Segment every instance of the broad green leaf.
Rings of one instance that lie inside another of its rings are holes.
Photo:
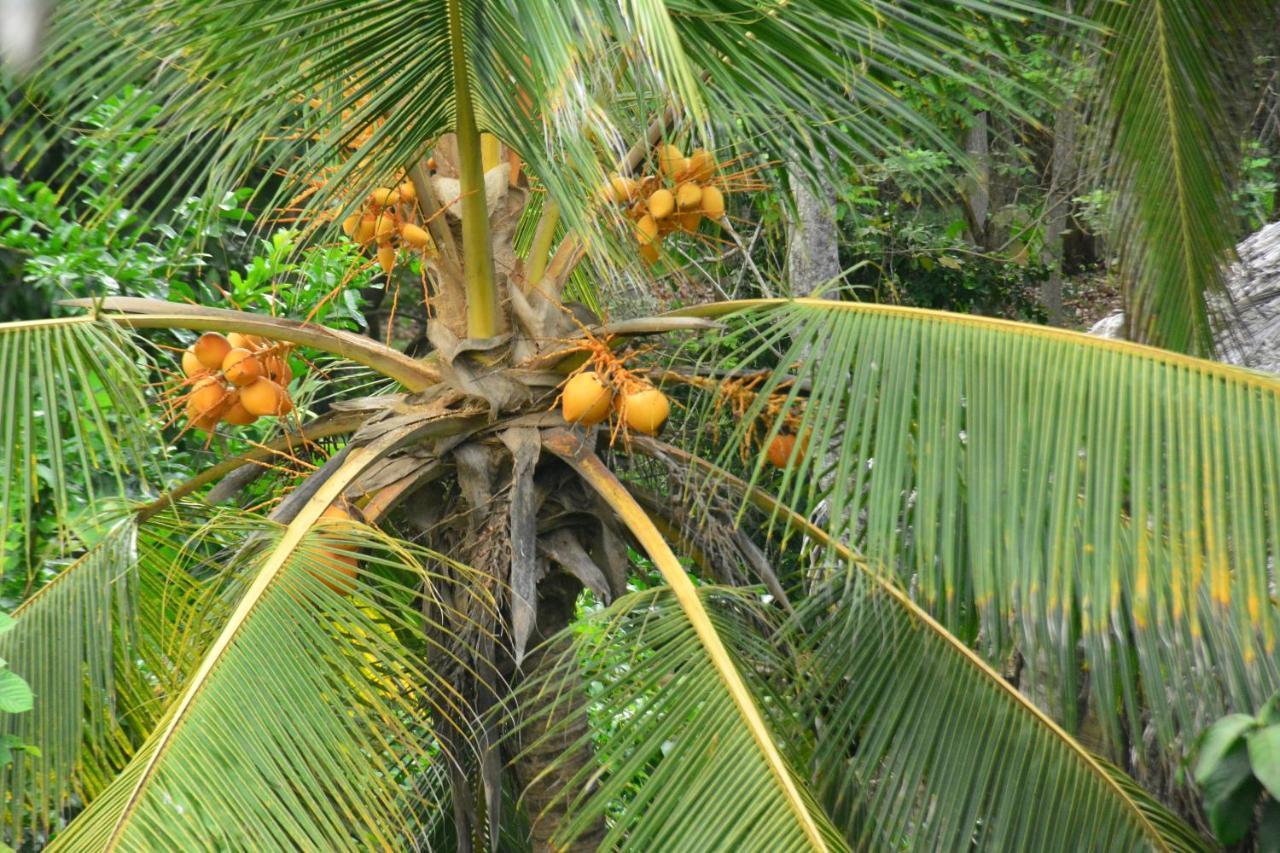
[[[1200,785],[1205,801],[1211,809],[1218,803],[1228,803],[1241,788],[1253,784],[1255,798],[1257,791],[1257,784],[1252,771],[1246,742],[1242,739],[1238,739],[1233,744]]]
[[[1234,844],[1242,840],[1250,831],[1253,821],[1253,817],[1261,788],[1257,781],[1249,777],[1246,781],[1222,796],[1208,803],[1206,808],[1210,825],[1217,839],[1224,845]]]
[[[1280,801],[1273,799],[1267,799],[1262,806],[1257,835],[1259,853],[1280,853]]]
[[[1280,800],[1280,724],[1273,724],[1252,732],[1247,736],[1248,754],[1253,774],[1274,799]]]
[[[34,695],[31,688],[23,678],[11,670],[0,670],[0,712],[12,714],[29,711],[33,708]]]
[[[1248,714],[1231,714],[1217,721],[1204,732],[1198,750],[1198,757],[1194,773],[1194,779],[1198,785],[1203,785],[1211,774],[1215,772],[1226,755],[1248,731],[1257,725],[1257,720]]]

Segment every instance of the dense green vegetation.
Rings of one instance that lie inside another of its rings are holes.
[[[1279,145],[1272,4],[960,2],[581,2],[493,0],[120,3],[107,27],[94,2],[61,3],[32,70],[0,70],[0,611],[0,780],[0,842],[21,850],[296,849],[1207,849],[1218,843],[1278,849],[1280,805],[1276,583],[1280,380],[1211,361],[1232,243],[1274,219]],[[237,426],[224,417],[248,395],[220,357],[189,369],[182,354],[210,331],[258,336],[245,352],[292,403]],[[598,376],[603,424],[571,416],[567,377]],[[727,216],[696,205],[659,216],[654,192],[720,191]],[[1121,307],[1130,344],[1073,334]],[[639,395],[657,393],[671,411],[663,431],[638,426]],[[191,401],[203,384],[228,395],[207,424]]]

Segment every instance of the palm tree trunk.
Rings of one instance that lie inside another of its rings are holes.
[[[569,805],[579,793],[571,788],[595,762],[589,734],[585,689],[573,670],[564,666],[566,655],[573,655],[571,644],[561,636],[549,642],[539,642],[523,659],[524,680],[536,682],[545,679],[546,688],[530,696],[523,709],[526,721],[521,733],[522,753],[514,760],[513,767],[530,824],[532,848],[536,853],[594,851],[600,848],[607,831],[602,817],[565,844]],[[539,586],[537,639],[554,636],[572,621],[580,584],[567,574],[557,573],[545,578]]]

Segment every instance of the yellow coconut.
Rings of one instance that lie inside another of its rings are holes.
[[[238,348],[253,351],[262,347],[266,343],[261,337],[253,335],[232,332],[227,334],[227,339],[233,349]]]
[[[656,435],[670,414],[670,403],[666,396],[656,388],[649,387],[642,390],[627,394],[624,399],[623,410],[628,429],[650,435]]]
[[[660,147],[658,155],[660,172],[665,176],[673,178],[679,173],[686,170],[687,164],[682,151],[676,145],[666,144]]]
[[[702,190],[701,205],[702,213],[708,218],[718,222],[725,216],[725,201],[723,193],[715,186],[703,186]]]
[[[212,371],[220,368],[224,359],[232,347],[227,338],[216,332],[206,332],[200,336],[193,346],[192,351],[201,364]]]
[[[359,226],[361,214],[357,212],[345,217],[342,223],[342,231],[348,237],[354,237],[356,230]]]
[[[279,384],[267,378],[261,378],[251,384],[240,389],[240,404],[248,413],[258,416],[283,414],[287,405],[287,394]]]
[[[692,152],[688,159],[686,168],[683,175],[683,179],[699,183],[704,183],[714,175],[717,165],[713,156],[705,149],[700,148]]]
[[[656,220],[662,220],[669,216],[675,209],[675,198],[671,191],[666,189],[658,189],[648,198],[648,212]]]
[[[702,203],[702,188],[694,183],[688,182],[680,185],[677,190],[676,195],[676,203],[678,208],[682,211],[688,211],[698,209]]]
[[[420,249],[427,248],[432,245],[432,238],[427,230],[417,225],[406,223],[400,227],[400,236],[407,243],[415,248]]]
[[[222,371],[227,380],[237,386],[244,386],[252,383],[262,376],[263,370],[260,360],[248,349],[238,348],[232,348],[228,353],[222,364]]]
[[[384,242],[379,244],[377,252],[377,262],[386,275],[390,275],[394,267],[396,258],[396,252],[393,246],[388,242]]]
[[[575,375],[566,383],[561,399],[563,416],[566,421],[589,426],[603,421],[608,415],[612,401],[612,394],[596,373],[588,371]]]
[[[189,417],[193,420],[212,418],[215,422],[230,406],[228,389],[219,378],[211,376],[198,380],[186,397],[186,410]]]
[[[374,205],[380,207],[389,207],[398,204],[400,200],[400,194],[398,190],[384,187],[378,187],[373,190],[369,197],[369,201]]]
[[[641,246],[646,246],[652,244],[657,238],[659,230],[657,222],[650,216],[643,216],[636,224],[636,238]]]
[[[697,209],[693,211],[679,214],[674,218],[681,230],[690,233],[696,232],[701,218],[701,214]]]
[[[238,390],[232,393],[233,400],[232,404],[223,415],[223,420],[230,424],[238,426],[246,426],[251,424],[257,420],[258,416],[248,412],[240,402]]]
[[[366,214],[362,216],[354,238],[356,242],[363,246],[371,242],[374,238],[378,217],[371,214]]]
[[[194,351],[194,347],[189,347],[183,353],[181,363],[184,375],[188,378],[194,378],[209,370],[197,357]]]

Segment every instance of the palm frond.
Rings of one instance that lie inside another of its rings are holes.
[[[800,647],[809,668],[802,672],[807,690],[801,701],[819,732],[812,759],[821,800],[857,845],[871,848],[1081,850],[1101,840],[1127,850],[1208,850],[1193,831],[1121,773],[1093,759],[1063,731],[1000,682],[1000,676],[958,652],[958,644],[911,612],[905,596],[890,596],[861,569],[830,563],[820,567],[826,576],[799,615],[805,631]]]
[[[954,151],[954,140],[901,96],[934,75],[1015,105],[1003,92],[1017,90],[1016,75],[995,52],[968,37],[974,25],[1024,25],[1031,15],[1052,13],[1032,0],[968,0],[955,4],[844,0],[814,6],[744,0],[671,4],[657,0],[579,3],[458,0],[457,4],[477,122],[517,150],[562,208],[570,228],[605,239],[587,241],[592,248],[617,244],[619,258],[634,259],[634,249],[618,238],[623,223],[600,213],[593,188],[658,114],[674,104],[694,138],[726,160],[750,155],[753,164],[792,156],[815,169],[864,161],[908,135]],[[245,183],[258,189],[253,206],[273,211],[289,206],[309,221],[335,222],[361,202],[372,186],[397,179],[454,126],[455,104],[446,0],[405,5],[376,2],[185,0],[158,8],[143,0],[122,0],[106,21],[99,4],[77,0],[60,5],[42,67],[28,85],[27,97],[45,113],[72,120],[90,108],[95,93],[134,90],[101,133],[139,139],[137,158],[120,182],[119,193],[163,210],[159,197],[176,193],[217,198]],[[735,149],[714,136],[733,127]]]
[[[855,546],[875,564],[886,566],[952,631],[979,644],[992,661],[1017,651],[1025,660],[1024,686],[1048,703],[1069,731],[1096,727],[1111,756],[1137,769],[1175,767],[1186,739],[1229,710],[1256,707],[1277,688],[1276,640],[1280,619],[1270,593],[1279,538],[1273,515],[1280,487],[1280,381],[1268,376],[1145,347],[1008,322],[894,307],[803,300],[758,305],[733,321],[731,367],[779,363],[719,459],[731,468],[740,440],[766,446],[790,412],[801,440],[786,470],[769,476],[761,454],[750,477],[772,476],[787,507],[819,518],[832,537]],[[1082,666],[1088,668],[1088,714],[1078,714]],[[1151,754],[1127,746],[1144,742],[1150,725],[1160,748]],[[784,406],[774,419],[760,419],[770,393]]]
[[[29,831],[47,831],[72,804],[72,797],[91,800],[122,768],[162,715],[166,701],[189,673],[229,608],[217,589],[226,572],[210,563],[240,529],[237,519],[224,515],[212,520],[200,508],[185,507],[158,513],[144,526],[133,515],[117,521],[104,536],[14,611],[16,627],[0,639],[0,657],[30,682],[39,699],[31,713],[0,718],[0,734],[14,736],[39,748],[39,754],[20,753],[0,771],[0,824],[16,843]]]
[[[703,650],[701,640],[669,589],[657,589],[624,596],[607,609],[597,610],[572,630],[571,641],[541,678],[526,683],[513,695],[513,738],[522,749],[546,749],[544,742],[559,745],[568,756],[580,745],[564,741],[576,720],[560,711],[560,704],[582,701],[564,692],[565,681],[590,683],[588,713],[595,729],[609,734],[595,739],[594,763],[580,768],[559,791],[570,815],[556,844],[565,844],[606,815],[611,825],[600,849],[792,850],[845,849],[843,842],[802,787],[802,795],[822,834],[816,841],[801,830],[716,671]],[[750,677],[758,665],[774,657],[760,628],[761,613],[744,591],[702,586],[697,592],[718,634],[724,637],[764,709],[782,708],[761,679]],[[784,711],[770,716],[782,751],[804,751],[806,735]],[[538,715],[520,715],[520,707],[539,707]],[[525,732],[545,730],[540,739],[525,738]],[[565,717],[562,723],[546,726],[545,720]]]
[[[1124,849],[1197,850],[1204,846],[1194,832],[1117,768],[1094,756],[883,574],[804,517],[713,463],[650,438],[633,442],[639,451],[685,473],[689,489],[721,488],[746,500],[810,541],[808,595],[783,632],[794,650],[771,666],[788,673],[796,701],[783,703],[808,721],[816,737],[810,759],[815,794],[855,847],[930,849],[1087,849],[1102,837]]]
[[[704,662],[709,672],[715,672],[723,706],[734,709],[734,725],[740,729],[740,734],[753,742],[753,760],[770,780],[769,798],[781,817],[777,832],[770,837],[793,839],[786,842],[824,850],[825,833],[820,815],[815,814],[800,785],[779,749],[757,702],[732,659],[711,618],[679,561],[652,521],[623,485],[594,454],[586,451],[580,438],[565,430],[544,434],[543,446],[570,464],[631,531],[661,573],[679,605],[700,650],[699,661]]]
[[[1155,0],[1145,3],[1097,3],[1097,20],[1108,28],[1102,44],[1100,83],[1095,99],[1109,131],[1101,156],[1109,160],[1111,182],[1117,194],[1117,240],[1121,271],[1126,281],[1126,325],[1131,339],[1205,357],[1214,354],[1214,320],[1221,320],[1225,288],[1222,276],[1235,242],[1235,222],[1222,212],[1232,210],[1230,191],[1238,155],[1226,108],[1230,86],[1225,61],[1240,44],[1234,34],[1264,17],[1264,4],[1251,1],[1223,3],[1174,0]]]
[[[125,768],[52,843],[58,850],[191,849],[220,845],[238,849],[397,847],[433,831],[448,809],[440,773],[450,756],[435,734],[467,727],[468,719],[453,688],[406,638],[421,636],[424,618],[416,606],[422,583],[428,596],[441,603],[473,595],[466,589],[444,589],[442,577],[425,569],[423,560],[443,560],[351,522],[312,527],[321,511],[377,453],[356,453],[287,528],[261,522],[244,557],[244,568],[225,589],[231,612],[184,685],[164,707],[156,726]],[[348,562],[361,562],[350,578]]]
[[[165,443],[157,439],[156,424],[151,420],[145,388],[148,381],[146,357],[122,332],[88,317],[0,324],[0,472],[0,531],[22,531],[15,552],[30,556],[33,513],[38,503],[46,503],[60,523],[60,546],[74,545],[66,525],[74,513],[90,508],[101,496],[127,497],[146,488]],[[13,562],[20,568],[29,561],[20,558]],[[82,484],[83,492],[73,491],[72,483]],[[67,476],[75,468],[82,476]]]

